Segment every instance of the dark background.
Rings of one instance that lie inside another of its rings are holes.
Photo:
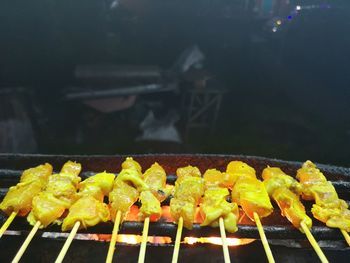
[[[100,154],[160,152],[225,153],[255,155],[302,161],[309,158],[317,162],[350,166],[349,64],[350,52],[350,3],[345,0],[321,1],[299,0],[262,1],[254,0],[119,0],[34,0],[30,1],[2,0],[0,4],[0,91],[0,119],[3,123],[14,118],[28,119],[33,132],[25,135],[34,138],[34,146],[29,149],[24,144],[0,148],[0,152],[29,152],[73,154]],[[209,132],[209,128],[193,129],[187,137],[184,131],[186,119],[180,108],[181,92],[148,96],[138,96],[136,103],[130,109],[108,114],[102,114],[79,103],[63,100],[65,89],[70,86],[79,85],[74,75],[75,66],[82,64],[156,65],[163,69],[170,69],[182,51],[192,45],[197,45],[206,56],[205,66],[214,78],[216,85],[224,86],[228,90],[221,105],[219,117],[213,132]],[[145,116],[148,99],[164,103],[158,110],[157,116],[175,108],[181,119],[176,125],[184,142],[178,143],[134,141],[140,133],[138,125]],[[10,140],[20,140],[17,136],[9,138],[7,130],[2,132],[0,127],[0,137],[5,145]],[[16,109],[11,101],[19,101],[20,114]]]

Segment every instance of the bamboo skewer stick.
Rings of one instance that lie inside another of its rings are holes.
[[[256,223],[259,233],[264,249],[269,263],[274,263],[275,261],[273,256],[269,245],[267,239],[262,225],[258,214],[255,211],[254,213],[254,219]]]
[[[184,218],[180,217],[178,222],[178,226],[177,231],[175,243],[173,254],[172,263],[177,263],[178,259],[180,244],[182,234],[183,224],[183,219]]]
[[[80,226],[80,221],[77,221],[71,231],[69,235],[56,260],[55,263],[61,263],[63,260],[74,238]]]
[[[319,258],[321,261],[323,263],[329,262],[313,236],[309,229],[305,224],[304,222],[301,222],[301,225],[302,229],[305,233],[310,243],[319,257]]]
[[[344,237],[348,245],[350,246],[350,238],[349,233],[342,229],[340,229],[340,230]]]
[[[17,215],[17,212],[12,212],[11,214],[4,223],[0,229],[0,239],[4,233],[10,225]]]
[[[222,216],[221,218],[220,216],[219,220],[220,230],[222,242],[224,258],[224,262],[226,263],[230,263],[230,257],[228,247],[226,235],[224,223]]]
[[[112,233],[111,240],[109,246],[108,252],[106,260],[106,263],[111,263],[112,261],[115,249],[115,247],[117,239],[119,228],[120,223],[121,219],[121,211],[118,211],[116,215],[115,222],[114,220],[114,225]]]
[[[138,263],[143,263],[145,259],[146,245],[147,245],[148,235],[149,226],[150,218],[148,217],[146,217],[144,223],[142,239],[142,241],[140,249]]]
[[[22,245],[18,251],[16,255],[12,261],[12,263],[16,263],[19,262],[19,261],[27,248],[32,239],[41,225],[41,222],[39,221],[38,220],[30,232]]]

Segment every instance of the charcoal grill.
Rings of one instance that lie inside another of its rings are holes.
[[[46,162],[51,163],[55,169],[59,169],[68,160],[74,160],[82,163],[83,171],[81,175],[83,179],[97,172],[105,171],[117,173],[125,156],[76,156],[54,155],[14,155],[0,154],[0,194],[2,199],[9,187],[16,184],[19,180],[22,170]],[[176,168],[191,164],[199,167],[202,172],[209,168],[224,170],[230,160],[242,160],[255,168],[258,176],[267,165],[279,167],[288,174],[294,175],[302,163],[273,159],[236,155],[185,155],[155,154],[153,155],[132,155],[144,168],[148,167],[156,161],[162,165],[168,174],[167,180],[169,184],[174,184]],[[262,220],[263,225],[273,253],[277,262],[319,262],[318,257],[309,244],[305,236],[297,230],[284,218],[280,214],[279,210],[276,206],[273,214]],[[104,262],[108,249],[108,242],[104,242],[112,232],[112,223],[105,223],[79,232],[66,255],[65,262]],[[65,240],[58,226],[52,226],[45,229],[39,230],[20,262],[54,262]],[[238,232],[231,234],[227,233],[227,237],[258,239],[250,244],[230,247],[231,262],[265,262],[266,258],[254,223],[246,219],[240,223]],[[325,227],[322,223],[314,219],[312,231],[330,262],[349,262],[350,252],[339,230]],[[16,218],[0,241],[0,262],[10,262],[27,235],[31,228],[24,218]],[[223,262],[222,250],[221,246],[210,244],[182,244],[180,249],[179,262]],[[335,187],[341,199],[350,200],[350,169],[327,165],[317,164]],[[173,242],[166,244],[149,244],[146,253],[146,262],[170,262],[173,249]],[[114,262],[137,262],[139,245],[118,243],[114,257]],[[165,236],[175,240],[177,226],[169,222],[155,222],[150,224],[149,236]],[[196,225],[192,231],[184,229],[182,237],[220,237],[219,228],[203,227]],[[131,221],[125,221],[118,233],[123,234],[142,235],[143,222]],[[303,202],[310,216],[311,203]],[[2,213],[0,219],[1,224],[7,219]]]

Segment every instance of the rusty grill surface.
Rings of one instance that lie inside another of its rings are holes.
[[[83,168],[81,175],[82,179],[104,170],[118,174],[124,157],[133,156],[145,170],[156,161],[165,169],[168,175],[167,180],[169,184],[173,184],[176,178],[174,175],[177,168],[191,164],[199,167],[202,173],[209,168],[214,168],[224,171],[228,163],[233,160],[241,160],[256,168],[258,178],[266,166],[278,166],[289,175],[294,176],[302,163],[265,158],[234,155],[174,155],[164,154],[142,155],[96,156],[33,155],[10,155],[0,154],[0,200],[5,195],[9,187],[18,183],[21,173],[25,169],[47,162],[51,163],[57,172],[67,160],[73,160],[81,163]],[[304,235],[297,230],[284,218],[280,214],[279,207],[275,207],[273,214],[262,220],[267,237],[272,245],[272,249],[276,259],[285,257],[291,262],[303,262],[318,261]],[[97,262],[104,261],[108,248],[108,242],[96,242],[102,236],[111,234],[113,225],[109,222],[79,232],[83,238],[78,236],[67,255],[66,262]],[[23,262],[30,261],[34,258],[40,262],[54,261],[65,239],[64,235],[54,235],[61,232],[60,226],[51,226],[45,229],[39,230],[22,260]],[[326,255],[341,262],[346,262],[350,256],[350,252],[339,230],[326,227],[314,218],[312,232],[322,247],[326,247]],[[10,232],[0,239],[1,248],[7,247],[10,249],[0,249],[0,262],[7,262],[11,260],[31,228],[25,218],[16,218],[9,228]],[[208,244],[184,245],[180,248],[180,262],[194,261],[209,262],[222,262],[221,247]],[[336,166],[318,164],[319,168],[334,185],[340,198],[350,201],[350,169]],[[231,247],[230,251],[233,261],[246,262],[256,259],[260,262],[265,260],[260,242],[259,240],[245,246]],[[146,262],[170,262],[172,250],[172,244],[157,246],[149,246],[146,253]],[[166,236],[175,239],[177,224],[159,221],[150,223],[149,236]],[[245,219],[239,226],[239,230],[233,234],[227,233],[227,237],[259,239],[259,235],[254,223]],[[123,262],[136,262],[139,246],[125,245],[118,244],[115,260]],[[193,230],[184,229],[182,236],[201,237],[220,236],[219,228],[203,227],[195,225]],[[142,235],[143,222],[131,221],[125,221],[122,225],[119,234]],[[302,201],[312,219],[310,211],[312,203]],[[218,256],[208,258],[203,257],[203,250]],[[0,214],[1,225],[6,219],[5,214]],[[169,199],[162,203],[168,205]],[[239,258],[236,253],[241,254]]]

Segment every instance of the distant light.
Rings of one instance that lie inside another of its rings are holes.
[[[278,20],[276,21],[277,25],[281,25],[282,23],[282,21],[280,20]]]
[[[292,16],[290,14],[288,17],[288,20],[291,20],[292,18]]]
[[[273,27],[272,30],[274,32],[278,31],[277,30],[277,27]]]
[[[297,5],[296,8],[296,10],[301,10],[301,6],[299,5]]]

